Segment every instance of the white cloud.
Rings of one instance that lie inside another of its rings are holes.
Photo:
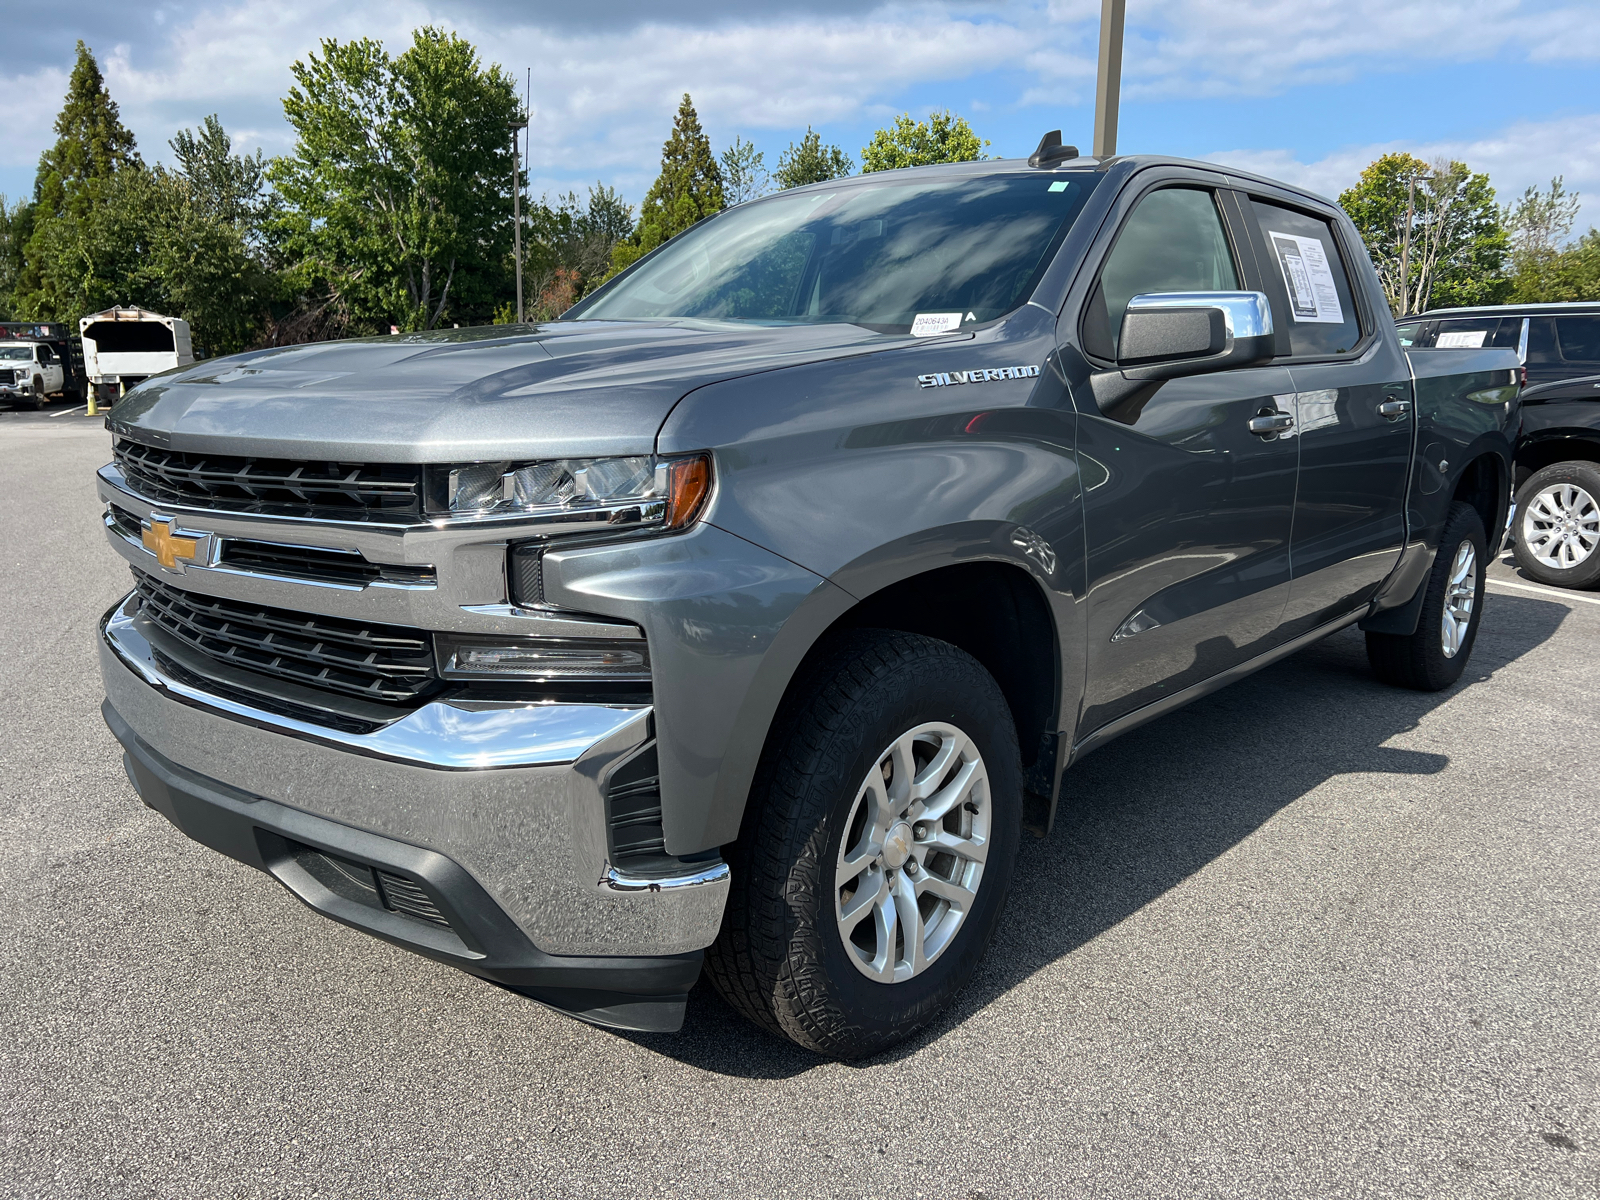
[[[648,181],[671,113],[683,91],[690,91],[715,144],[768,132],[785,142],[807,124],[855,125],[887,118],[908,95],[949,95],[960,82],[1011,67],[1017,82],[1009,95],[984,94],[995,110],[1043,105],[1086,109],[1092,100],[1099,0],[892,0],[888,3],[806,0],[779,7],[716,1],[663,18],[659,7],[629,0],[594,0],[555,19],[522,0],[366,0],[188,0],[159,25],[122,22],[114,27],[121,44],[97,47],[112,91],[147,158],[162,159],[172,133],[217,111],[242,146],[279,154],[293,143],[278,102],[291,83],[290,65],[316,48],[319,37],[376,37],[398,50],[416,26],[429,22],[455,29],[515,74],[534,63],[534,185],[566,186],[569,179],[605,177],[636,197]],[[1274,95],[1305,83],[1346,79],[1423,62],[1507,60],[1566,62],[1600,58],[1589,0],[1237,0],[1141,0],[1129,17],[1124,94],[1129,100]],[[49,143],[69,60],[43,71],[0,79],[0,166],[19,179]]]
[[[1416,143],[1397,141],[1347,147],[1312,162],[1301,162],[1291,151],[1280,149],[1219,151],[1205,156],[1209,161],[1281,179],[1333,198],[1356,181],[1362,169],[1383,153],[1405,151],[1429,161],[1441,156],[1465,162],[1472,170],[1489,174],[1502,204],[1512,202],[1528,186],[1545,187],[1554,176],[1563,176],[1568,190],[1581,192],[1585,203],[1579,217],[1578,233],[1600,221],[1600,113],[1556,118],[1540,122],[1523,120],[1486,137]]]

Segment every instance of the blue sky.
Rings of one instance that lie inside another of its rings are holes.
[[[92,46],[147,160],[167,160],[172,133],[216,111],[242,147],[280,154],[292,144],[279,104],[293,64],[326,37],[374,36],[398,51],[421,23],[454,28],[518,77],[532,65],[535,131],[531,169],[536,194],[605,180],[636,202],[649,184],[679,96],[690,91],[718,150],[741,135],[765,151],[768,165],[810,124],[853,155],[896,112],[950,108],[966,116],[998,155],[1026,155],[1050,127],[1088,148],[1099,0],[943,0],[882,4],[832,0],[790,0],[781,6],[706,0],[671,6],[627,0],[550,3],[546,0],[349,0],[335,7],[318,0],[81,0],[69,9],[11,24],[0,79],[0,193],[28,194],[39,154],[50,143],[77,37]],[[1120,149],[1181,154],[1264,171],[1332,194],[1349,184],[1367,161],[1388,148],[1456,157],[1489,174],[1504,201],[1558,173],[1585,196],[1581,227],[1600,222],[1600,50],[1595,0],[1130,0]]]

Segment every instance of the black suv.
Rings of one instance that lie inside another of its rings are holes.
[[[1526,371],[1522,428],[1515,455],[1516,508],[1510,533],[1517,565],[1531,577],[1556,586],[1586,588],[1600,583],[1600,302],[1502,306],[1440,310],[1402,319],[1396,324],[1403,347],[1503,347],[1517,349]]]

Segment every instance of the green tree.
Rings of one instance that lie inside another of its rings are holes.
[[[92,53],[80,39],[64,105],[53,126],[58,139],[41,157],[34,188],[30,228],[15,286],[13,305],[20,315],[34,319],[75,321],[82,313],[74,307],[83,290],[78,279],[82,265],[57,252],[79,238],[75,228],[95,219],[96,212],[106,201],[113,179],[122,173],[142,169],[133,134],[124,126]]]
[[[774,179],[780,189],[787,189],[850,175],[854,168],[854,162],[838,145],[823,145],[819,135],[808,125],[807,132],[799,143],[791,143],[779,158]]]
[[[979,139],[965,119],[946,110],[932,113],[926,121],[914,121],[908,113],[898,116],[891,127],[879,129],[862,152],[862,173],[941,163],[973,161],[983,158],[983,149],[991,143]]]
[[[613,272],[621,270],[672,237],[726,207],[722,173],[689,95],[685,93],[676,115],[671,133],[663,147],[660,174],[648,191],[641,206],[638,225],[630,240],[617,245],[612,259]]]
[[[181,130],[169,143],[179,163],[179,171],[189,184],[192,203],[200,210],[240,229],[252,231],[258,229],[267,210],[265,161],[260,148],[253,156],[234,154],[232,140],[223,127],[217,114],[207,116],[198,130]]]
[[[616,246],[634,233],[633,210],[613,188],[596,182],[584,201],[573,191],[552,200],[548,197],[529,205],[525,219],[525,257],[533,302],[529,307],[534,320],[552,319],[567,308],[608,273]],[[509,305],[505,310],[507,323],[516,317]]]
[[[1552,178],[1548,192],[1529,186],[1518,201],[1504,210],[1503,221],[1510,235],[1512,288],[1511,299],[1515,302],[1544,302],[1554,299],[1553,291],[1557,286],[1557,275],[1562,271],[1567,244],[1579,209],[1580,194],[1566,192],[1563,177]]]
[[[13,307],[15,295],[24,260],[24,247],[31,232],[33,208],[28,202],[20,200],[12,204],[0,193],[0,320],[12,320],[16,315]]]
[[[278,250],[292,266],[291,281],[304,306],[336,313],[357,328],[431,329],[452,313],[488,317],[505,290],[510,244],[511,128],[521,118],[514,83],[497,65],[484,70],[470,42],[428,26],[414,31],[412,46],[392,59],[377,40],[322,41],[322,52],[292,66],[296,83],[284,101],[285,113],[298,138],[293,153],[270,164],[267,174],[286,206],[274,229]]]
[[[1386,154],[1366,167],[1356,185],[1340,195],[1339,202],[1359,230],[1380,277],[1392,310],[1398,315],[1438,307],[1500,303],[1510,293],[1511,283],[1504,273],[1509,240],[1487,175],[1472,173],[1464,163],[1443,159],[1428,163],[1406,153]]]
[[[764,155],[754,145],[736,136],[735,143],[724,152],[720,160],[726,204],[730,207],[765,194],[770,184],[770,178],[764,166]]]

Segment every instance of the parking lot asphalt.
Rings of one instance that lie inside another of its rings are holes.
[[[1387,689],[1368,676],[1360,634],[1351,630],[1118,741],[1072,768],[1055,832],[1026,842],[998,941],[955,1008],[904,1047],[861,1065],[820,1061],[743,1024],[702,984],[680,1036],[623,1035],[596,1029],[320,918],[267,878],[188,841],[135,798],[101,718],[92,630],[128,577],[103,541],[91,479],[109,447],[96,419],[0,421],[0,620],[6,665],[0,708],[0,1195],[24,1197],[1249,1197],[1590,1197],[1600,1194],[1600,596],[1532,588],[1497,563],[1482,632],[1464,683],[1438,696]]]

